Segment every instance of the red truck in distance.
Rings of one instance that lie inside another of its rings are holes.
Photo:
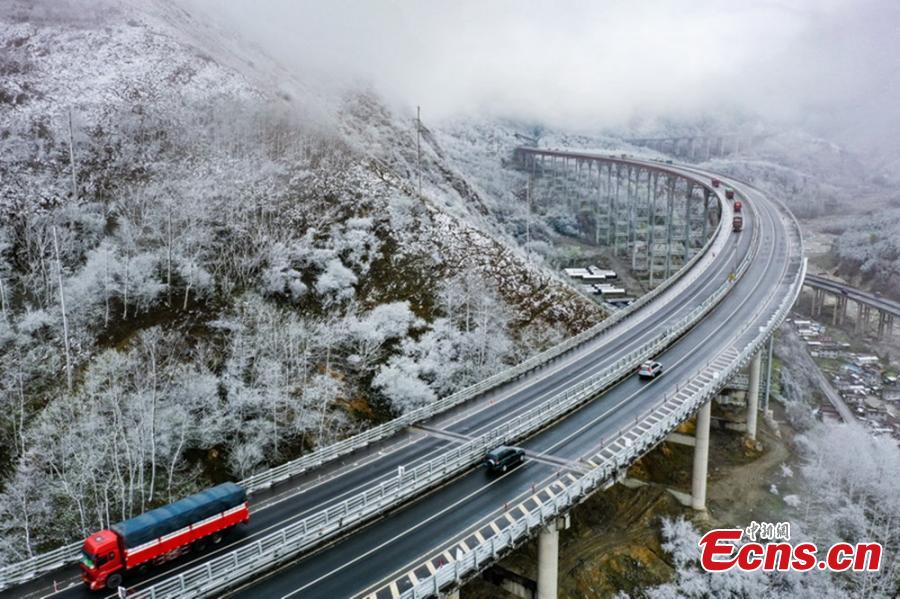
[[[193,548],[199,548],[209,542],[220,543],[227,529],[250,520],[245,489],[229,481],[114,525],[107,529],[90,535],[83,543],[81,565],[83,582],[93,591],[105,588],[115,589],[122,585],[124,574],[136,568],[160,564],[185,554]]]
[[[733,205],[734,211],[739,214],[742,210],[742,204],[740,200],[736,200]]]
[[[712,178],[711,181],[712,187],[717,188],[718,188],[720,184],[720,180],[716,178]]]

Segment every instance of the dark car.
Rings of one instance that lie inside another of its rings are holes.
[[[525,452],[523,449],[506,446],[500,446],[489,452],[486,456],[484,462],[490,472],[505,472],[515,466],[524,462],[525,458]]]

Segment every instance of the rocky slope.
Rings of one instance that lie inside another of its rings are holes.
[[[369,92],[325,93],[226,31],[166,0],[13,0],[0,6],[0,213],[0,532],[0,554],[11,560],[76,537],[203,485],[275,464],[410,407],[461,388],[601,318],[599,310],[525,257],[504,231],[501,199],[470,181],[444,153],[431,131],[423,131],[422,196],[416,192],[416,139],[408,115],[396,115]]]

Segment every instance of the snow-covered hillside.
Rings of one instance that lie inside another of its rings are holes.
[[[0,554],[12,560],[74,538],[214,480],[240,477],[476,381],[601,318],[597,307],[524,258],[500,223],[506,191],[470,182],[427,129],[423,135],[423,196],[416,194],[416,132],[408,115],[397,116],[366,90],[339,96],[319,91],[229,33],[165,0],[12,0],[0,6],[0,211],[0,539]]]

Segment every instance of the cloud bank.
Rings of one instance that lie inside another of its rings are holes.
[[[405,109],[420,104],[431,118],[477,113],[583,128],[621,126],[636,118],[695,118],[703,113],[727,110],[756,114],[772,119],[816,119],[825,124],[832,114],[851,122],[853,109],[878,97],[878,104],[897,104],[900,47],[900,4],[894,0],[814,0],[738,2],[733,0],[555,1],[510,0],[435,2],[404,0],[267,0],[263,2],[247,0],[182,0],[227,22],[283,63],[332,86],[367,85]]]

